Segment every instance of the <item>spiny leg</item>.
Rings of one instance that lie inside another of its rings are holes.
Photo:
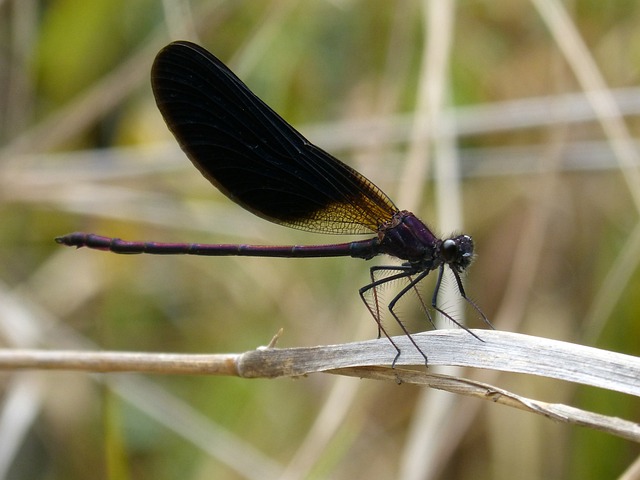
[[[372,291],[373,299],[373,303],[375,308],[375,312],[374,317],[378,326],[378,331],[377,338],[380,339],[382,332],[381,328],[381,324],[380,303],[378,297],[378,289],[373,287]],[[371,284],[376,283],[375,273],[381,270],[388,270],[387,268],[374,266],[370,268],[370,276]]]
[[[397,354],[392,363],[392,369],[401,353],[400,349],[390,337],[382,325],[382,321],[379,315],[379,307],[376,305],[377,316],[363,295],[369,290],[375,289],[379,286],[392,281],[405,278],[409,278],[409,284],[400,291],[391,301],[388,308],[393,317],[419,353],[424,357],[426,366],[428,362],[427,356],[417,344],[394,310],[396,303],[409,291],[416,288],[416,286],[430,271],[423,271],[414,279],[410,278],[415,272],[415,268],[405,265],[406,266],[388,267],[373,267],[376,271],[385,270],[399,271],[400,273],[375,281],[368,285],[360,289],[360,295],[363,301],[378,324],[379,328],[391,342],[397,350]],[[374,276],[375,272],[370,274]]]
[[[432,307],[438,312],[462,329],[466,331],[478,340],[482,341],[479,337],[468,328],[456,320],[444,310],[438,307],[437,302],[437,298],[442,282],[444,270],[444,264],[438,268],[438,275],[432,299]],[[470,301],[466,296],[462,287],[462,283],[458,273],[452,270],[457,281],[461,296],[466,300]],[[469,302],[473,304],[473,302]]]
[[[459,292],[463,299],[466,301],[476,310],[483,320],[490,328],[495,330],[494,326],[493,326],[484,313],[474,301],[466,295],[460,276],[455,270],[452,270],[458,287]]]
[[[366,292],[370,290],[376,291],[377,287],[386,283],[407,277],[413,273],[413,268],[406,266],[375,266],[370,269],[371,278],[374,279],[375,272],[383,270],[390,271],[400,271],[397,274],[377,280],[375,280],[359,289],[360,297],[378,325],[378,332],[383,334],[390,342],[396,350],[397,353],[392,362],[392,368],[394,368],[395,364],[401,353],[400,349],[385,329],[382,322],[379,305],[377,301],[377,293],[374,298],[376,299],[375,312],[365,297]],[[395,314],[393,314],[395,319],[400,325],[403,331],[411,338],[409,333],[399,320]],[[416,343],[411,339],[414,344]]]
[[[417,297],[422,311],[427,317],[430,324],[432,325],[433,329],[437,329],[432,316],[424,300],[422,295],[417,287],[419,280],[414,282],[413,278],[411,276],[407,276],[409,282],[413,284],[413,288],[415,293]]]
[[[427,356],[418,345],[395,312],[394,308],[398,301],[408,292],[412,289],[417,289],[416,285],[420,282],[429,274],[430,270],[426,270],[419,273],[419,275],[414,279],[411,278],[410,273],[404,276],[409,279],[409,284],[402,289],[391,301],[388,306],[388,309],[394,318],[416,349],[425,359],[425,366],[428,366],[428,360]],[[425,308],[429,319],[433,325],[433,322],[430,315]]]
[[[365,292],[372,289],[373,303],[375,309],[375,313],[371,312],[371,308],[367,301],[363,297],[363,300],[376,320],[378,327],[378,338],[381,338],[381,321],[380,302],[378,296],[378,289],[377,287],[383,284],[398,279],[395,277],[387,277],[379,279],[376,278],[376,272],[397,272],[406,273],[408,269],[406,266],[374,266],[370,268],[370,275],[371,283],[362,288],[361,291]],[[398,278],[403,278],[407,275],[403,275]]]

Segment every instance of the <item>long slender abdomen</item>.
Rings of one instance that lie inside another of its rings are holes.
[[[224,256],[247,256],[293,258],[309,258],[350,256],[356,258],[369,259],[378,254],[378,242],[376,238],[348,243],[321,245],[267,246],[261,245],[177,243],[141,242],[126,241],[121,239],[80,232],[76,232],[56,238],[56,242],[68,246],[83,247],[122,254],[142,254],[175,255]]]

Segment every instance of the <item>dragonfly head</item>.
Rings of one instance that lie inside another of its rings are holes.
[[[473,241],[471,237],[467,235],[460,235],[455,237],[444,240],[440,246],[440,251],[443,261],[453,269],[456,273],[461,273],[472,263],[474,255],[473,251],[474,249]]]

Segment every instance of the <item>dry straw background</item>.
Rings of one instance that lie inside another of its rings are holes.
[[[274,226],[242,210],[210,186],[187,161],[166,128],[150,94],[149,71],[156,52],[172,39],[193,39],[221,57],[261,97],[313,141],[363,172],[405,209],[412,210],[443,234],[460,229],[474,236],[478,257],[466,278],[466,289],[499,329],[637,356],[640,352],[640,181],[637,143],[640,109],[640,9],[638,2],[480,1],[244,1],[6,0],[0,2],[0,335],[4,355],[20,349],[201,353],[244,352],[268,343],[281,327],[280,347],[308,347],[375,338],[376,328],[356,292],[368,279],[368,263],[352,259],[300,260],[124,256],[61,248],[52,238],[78,229],[129,239],[222,243],[311,244],[337,240]],[[442,479],[640,478],[637,442],[488,402],[410,384],[314,374],[298,378],[252,379],[206,376],[117,374],[7,369],[0,375],[0,478],[151,478],[155,479],[254,478],[369,478]],[[523,396],[640,422],[640,403],[635,395],[520,374],[491,376],[492,384]],[[413,332],[427,328],[411,298],[399,308]],[[480,370],[441,370],[429,370],[483,381]],[[461,319],[466,312],[451,296],[442,300]],[[468,326],[483,327],[468,310]]]

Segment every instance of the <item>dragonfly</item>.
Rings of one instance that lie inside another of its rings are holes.
[[[175,41],[163,48],[156,57],[151,72],[151,82],[156,103],[168,127],[189,159],[205,178],[231,200],[259,217],[278,224],[315,233],[354,235],[370,233],[371,238],[343,243],[316,245],[289,245],[285,246],[230,244],[170,243],[125,240],[93,234],[77,232],[58,237],[55,242],[68,246],[82,247],[124,254],[179,254],[209,256],[248,256],[294,258],[349,257],[367,260],[383,254],[402,260],[399,265],[378,265],[370,267],[370,282],[359,289],[359,295],[378,325],[378,339],[383,334],[395,348],[396,354],[390,365],[394,367],[402,351],[382,323],[383,311],[378,292],[380,287],[391,282],[402,281],[406,282],[387,305],[387,309],[427,364],[428,359],[397,314],[396,305],[409,292],[416,291],[422,308],[433,326],[432,317],[417,287],[433,270],[438,272],[431,300],[432,308],[475,337],[480,338],[437,305],[445,268],[452,272],[459,293],[489,327],[494,328],[478,305],[466,294],[461,277],[474,259],[474,242],[469,235],[463,234],[441,239],[422,221],[409,211],[399,209],[384,192],[364,176],[308,140],[250,90],[223,62],[201,46],[187,41]]]

